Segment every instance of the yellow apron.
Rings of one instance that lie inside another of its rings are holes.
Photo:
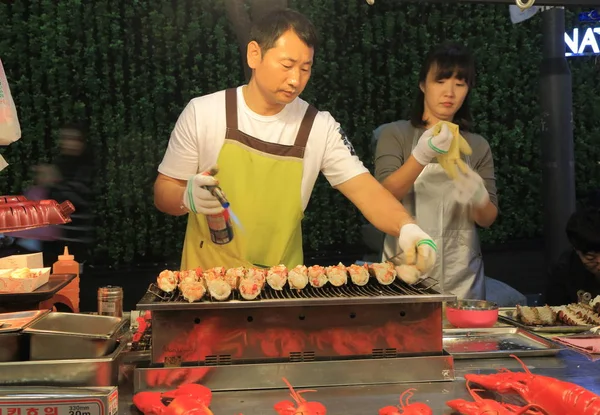
[[[181,269],[186,270],[198,268],[206,269],[219,266],[227,267],[250,266],[268,267],[283,264],[290,268],[303,263],[301,220],[303,216],[303,206],[301,196],[301,186],[303,170],[303,159],[306,145],[317,111],[314,107],[309,106],[300,125],[294,145],[290,146],[265,142],[242,132],[238,129],[237,110],[237,89],[227,89],[226,94],[226,121],[227,125],[225,141],[218,158],[219,172],[216,177],[230,204],[231,209],[241,223],[242,229],[232,222],[234,237],[230,243],[223,245],[214,244],[211,240],[206,217],[200,214],[189,213],[183,251]]]

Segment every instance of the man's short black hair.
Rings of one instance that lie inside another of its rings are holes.
[[[454,76],[459,79],[464,81],[469,87],[469,91],[461,107],[454,116],[454,123],[459,125],[460,129],[467,131],[471,128],[473,120],[469,105],[469,98],[471,90],[475,85],[475,79],[476,75],[474,57],[472,53],[467,47],[462,44],[449,41],[436,46],[427,55],[420,70],[417,91],[411,117],[411,124],[417,128],[427,126],[427,120],[423,120],[424,110],[424,94],[420,87],[420,85],[425,83],[429,72],[432,68],[436,69],[436,80],[448,79]]]
[[[566,234],[573,248],[584,254],[591,253],[600,253],[600,209],[597,207],[585,207],[572,214],[566,226]]]
[[[250,41],[256,41],[260,47],[263,54],[270,49],[274,47],[276,42],[283,34],[289,30],[293,30],[304,43],[311,48],[316,49],[318,42],[318,37],[316,29],[311,21],[304,15],[294,10],[285,8],[287,9],[277,9],[266,14],[259,18],[253,25],[250,32]]]

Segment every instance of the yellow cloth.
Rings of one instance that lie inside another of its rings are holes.
[[[262,152],[230,139],[226,139],[218,158],[219,172],[216,177],[243,229],[232,223],[234,236],[232,242],[222,245],[216,245],[211,240],[206,217],[201,214],[189,214],[183,251],[181,270],[187,270],[199,267],[206,269],[219,266],[230,268],[241,266],[248,267],[252,266],[267,267],[283,264],[290,268],[303,263],[303,257],[301,223],[303,212],[301,197],[301,185],[303,170],[303,163],[301,158],[276,156]]]
[[[468,172],[468,167],[461,157],[461,153],[465,155],[472,155],[472,150],[467,141],[460,135],[459,126],[450,122],[440,121],[434,126],[433,135],[439,134],[443,124],[446,124],[453,136],[453,139],[450,147],[447,153],[442,155],[436,156],[438,162],[450,178],[454,180],[458,175],[458,168],[464,173]]]

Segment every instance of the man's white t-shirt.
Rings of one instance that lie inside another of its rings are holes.
[[[176,179],[187,180],[193,175],[206,171],[217,162],[217,158],[224,143],[226,130],[225,91],[220,91],[215,93],[192,99],[181,114],[172,132],[164,158],[157,170],[162,174]],[[351,145],[340,126],[328,112],[318,112],[311,130],[304,155],[301,194],[304,209],[306,208],[320,170],[332,186],[337,186],[358,175],[369,172],[356,155]],[[298,97],[279,113],[272,116],[260,116],[247,107],[242,92],[242,87],[237,87],[237,103],[238,129],[249,135],[266,142],[293,146],[308,104]]]

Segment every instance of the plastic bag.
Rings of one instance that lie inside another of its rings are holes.
[[[0,145],[8,145],[20,139],[21,135],[21,131],[15,106],[10,91],[8,83],[1,60],[0,61]]]

